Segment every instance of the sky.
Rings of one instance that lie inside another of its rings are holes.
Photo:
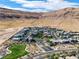
[[[33,12],[47,12],[61,9],[70,7],[79,8],[79,0],[0,0],[0,7],[11,9],[18,10],[26,11]]]

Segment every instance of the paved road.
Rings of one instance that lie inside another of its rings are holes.
[[[42,53],[32,56],[30,57],[36,58],[37,57],[41,57],[43,55],[49,54],[57,52],[66,51],[75,51],[73,50],[77,51],[79,49],[68,49],[64,50],[54,50]]]

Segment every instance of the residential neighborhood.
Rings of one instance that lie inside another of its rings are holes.
[[[10,49],[19,49],[17,50],[18,54],[17,55],[19,55],[19,52],[18,51],[25,48],[26,49],[21,51],[26,51],[26,54],[23,53],[21,57],[18,58],[20,59],[31,59],[29,58],[36,59],[43,59],[47,58],[52,59],[51,55],[52,56],[54,53],[55,55],[54,54],[53,58],[56,54],[57,58],[61,58],[59,59],[63,58],[64,54],[65,56],[65,53],[68,58],[71,54],[71,57],[78,58],[79,56],[78,57],[79,45],[79,32],[71,32],[65,31],[61,29],[46,27],[24,27],[20,29],[15,33],[13,34],[12,35],[7,42],[3,45],[2,45],[3,47],[0,51],[0,58],[7,59],[5,58],[10,58],[8,57],[12,54],[11,53]],[[21,48],[19,46],[21,46],[24,48]],[[16,56],[17,59],[18,56]],[[13,48],[10,47],[12,46]],[[16,48],[18,47],[19,47],[20,48]],[[14,53],[13,55],[15,55]]]
[[[30,41],[35,41],[36,42],[40,40],[41,42],[41,40],[44,41],[42,40],[47,39],[47,41],[51,41],[53,43],[59,43],[63,44],[66,43],[64,44],[69,43],[79,43],[79,39],[78,41],[79,37],[79,32],[67,32],[61,29],[51,28],[45,27],[41,28],[43,27],[27,27],[29,28],[24,28],[20,31],[11,37],[10,39],[14,41],[27,41],[25,42],[29,41],[32,42]]]
[[[26,27],[28,28],[24,27],[21,31],[18,32],[10,38],[11,41],[16,42],[22,42],[27,43],[30,48],[29,47],[29,51],[31,51],[31,55],[32,57],[38,55],[42,55],[42,53],[46,53],[51,51],[58,51],[61,50],[59,51],[63,50],[61,51],[66,50],[72,51],[78,49],[77,46],[78,48],[79,40],[79,32],[70,32],[72,31],[68,32],[61,29],[46,27]],[[44,55],[46,56],[48,54]],[[40,59],[39,57],[38,59]],[[38,49],[35,49],[36,48]],[[34,50],[36,51],[33,51]]]

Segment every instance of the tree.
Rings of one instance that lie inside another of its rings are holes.
[[[51,58],[49,59],[59,59],[59,54],[55,54],[51,55]]]

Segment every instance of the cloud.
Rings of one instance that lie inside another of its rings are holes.
[[[41,1],[37,1],[35,0],[35,1],[21,0],[10,0],[11,2],[15,2],[22,5],[20,6],[23,8],[14,8],[17,9],[23,10],[24,8],[25,11],[38,12],[44,12],[56,10],[69,7],[79,7],[79,4],[77,3],[73,3],[68,1],[58,0],[53,0]]]
[[[2,4],[0,4],[0,7],[11,9],[17,10],[26,11],[26,9],[22,8],[15,8]]]
[[[1,7],[9,9],[18,10],[30,12],[46,12],[49,10],[41,11],[45,9],[37,9],[39,8],[34,9],[30,8],[32,9],[24,8],[15,8],[2,4],[0,4],[0,8]],[[38,11],[36,11],[36,10],[37,10]]]

